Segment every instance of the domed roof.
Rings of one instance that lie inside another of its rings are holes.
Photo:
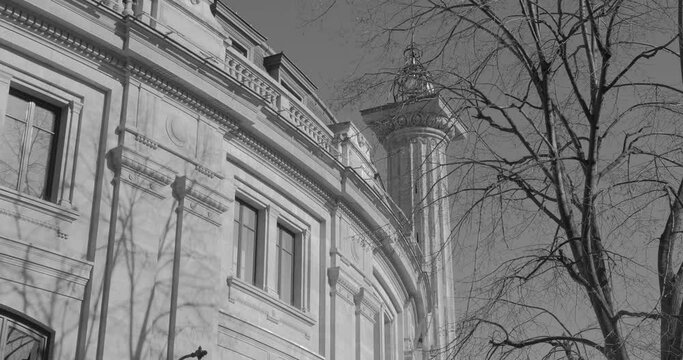
[[[412,41],[404,51],[404,56],[406,60],[405,64],[397,73],[392,85],[392,93],[395,102],[399,102],[418,98],[435,94],[436,92],[432,77],[420,61],[422,53]]]

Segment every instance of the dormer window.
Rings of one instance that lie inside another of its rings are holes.
[[[281,85],[293,96],[301,102],[303,100],[301,96],[289,85],[284,81],[280,81]]]
[[[239,53],[246,58],[248,58],[248,52],[247,48],[237,41],[233,39],[231,39],[231,46]]]

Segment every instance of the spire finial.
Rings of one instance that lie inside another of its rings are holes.
[[[404,101],[435,94],[435,90],[431,75],[429,73],[422,64],[420,60],[422,52],[415,43],[416,16],[414,14],[414,0],[412,0],[410,6],[411,15],[410,38],[409,43],[404,52],[405,63],[403,67],[399,69],[392,85],[392,93],[395,102]]]

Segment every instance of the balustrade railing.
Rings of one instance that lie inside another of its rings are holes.
[[[280,95],[274,88],[266,77],[267,75],[261,74],[257,71],[253,69],[253,65],[250,65],[246,59],[240,59],[241,55],[235,53],[228,47],[226,54],[224,63],[226,72],[235,80],[254,92],[268,103],[272,107],[277,110],[277,100]]]
[[[327,151],[331,151],[332,133],[326,126],[315,120],[315,118],[308,113],[305,109],[290,98],[289,101],[289,109],[283,109],[287,111],[286,118],[296,127],[306,134]],[[284,104],[281,101],[281,106]]]

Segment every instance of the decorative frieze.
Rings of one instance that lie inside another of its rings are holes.
[[[158,142],[155,141],[139,133],[134,136],[135,141],[136,141],[148,147],[153,150],[157,149],[159,145]]]
[[[173,170],[131,150],[122,146],[118,146],[107,153],[107,162],[108,168],[118,174],[121,181],[130,185],[144,192],[161,199],[165,198],[168,194],[167,187],[172,181],[174,174]]]
[[[7,209],[0,206],[0,214],[8,217],[15,221],[20,221],[29,223],[54,231],[57,238],[62,239],[68,239],[68,233],[63,231],[64,229],[59,226],[54,224],[54,220],[52,218],[43,220],[36,217],[33,217],[15,209]]]
[[[241,144],[250,149],[263,159],[280,170],[292,179],[308,190],[317,197],[320,202],[324,204],[328,203],[332,198],[331,194],[309,177],[305,175],[289,161],[283,158],[269,147],[243,132],[239,131],[235,137]]]
[[[235,131],[238,127],[237,122],[226,115],[224,111],[208,105],[168,79],[167,79],[150,69],[139,63],[131,62],[125,67],[132,76],[160,91],[166,95],[183,104],[214,121],[227,132]]]
[[[380,308],[378,303],[368,291],[362,286],[358,291],[353,298],[354,305],[356,306],[356,311],[355,311],[357,315],[362,315],[370,321],[374,323],[376,319],[376,316]]]
[[[66,30],[40,18],[23,9],[11,5],[6,2],[0,2],[0,16],[31,30],[31,31],[56,42],[62,46],[77,52],[93,60],[103,63],[109,64],[116,67],[122,67],[123,61],[112,53],[101,47],[92,44],[71,32]]]
[[[161,149],[193,165],[197,171],[211,179],[214,178],[225,179],[222,175],[202,165],[195,160],[190,158],[185,155],[178,152],[165,145],[146,136],[134,129],[126,127],[124,131],[132,134],[135,140],[154,150]],[[121,133],[121,128],[117,128],[117,133]]]
[[[352,240],[358,242],[361,246],[363,248],[369,247],[373,250],[379,243],[377,236],[377,232],[381,232],[382,227],[375,228],[374,230],[371,230],[371,227],[364,221],[359,218],[345,203],[342,202],[339,204],[339,208],[346,217],[350,220],[352,224],[360,230],[358,235],[353,237]]]
[[[343,274],[339,266],[335,267],[331,267],[327,269],[328,281],[330,288],[330,296],[334,297],[335,296],[345,301],[350,305],[354,305],[354,298],[360,288],[352,283],[347,279],[347,275]]]
[[[228,209],[228,205],[232,200],[213,190],[208,187],[201,184],[184,176],[178,176],[171,186],[173,190],[173,196],[177,199],[184,198],[184,209],[190,213],[201,218],[214,225],[221,226],[221,220],[220,215]]]

